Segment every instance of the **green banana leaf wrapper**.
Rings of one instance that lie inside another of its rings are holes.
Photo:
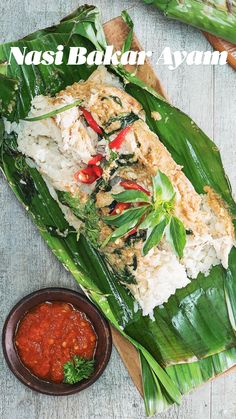
[[[105,49],[106,43],[98,10],[93,6],[82,6],[56,26],[36,32],[16,42],[0,45],[0,167],[13,191],[29,213],[44,239],[55,255],[72,274],[83,290],[104,315],[139,351],[142,370],[144,397],[147,416],[163,410],[173,403],[180,403],[183,394],[236,364],[236,248],[232,249],[227,271],[221,266],[215,266],[207,277],[200,275],[186,287],[177,291],[168,302],[154,309],[154,320],[142,315],[129,291],[119,281],[115,273],[99,253],[82,234],[77,239],[77,232],[67,223],[59,206],[50,194],[47,186],[40,174],[17,149],[17,139],[15,133],[7,134],[4,128],[4,118],[14,123],[26,117],[30,109],[32,97],[39,94],[54,95],[68,85],[88,78],[97,67],[86,65],[72,66],[66,65],[66,58],[63,65],[17,65],[13,59],[8,66],[11,46],[16,46],[30,50],[56,50],[57,45],[65,45],[64,52],[67,57],[70,47],[77,46],[86,47],[88,52]],[[190,118],[168,103],[157,93],[121,66],[107,68],[124,81],[125,90],[139,101],[146,112],[148,125],[158,136],[191,181],[197,192],[202,193],[205,185],[211,186],[226,201],[234,219],[236,216],[236,205],[232,197],[229,183],[223,168],[219,152],[216,146],[196,125]],[[130,29],[124,48],[129,49],[132,37],[133,25],[125,13],[123,16]],[[152,111],[157,111],[162,116],[158,122],[151,118]]]
[[[145,3],[154,5],[168,17],[179,20],[185,23],[193,26],[236,44],[236,1],[218,0],[212,0],[208,1],[200,0],[144,0]]]

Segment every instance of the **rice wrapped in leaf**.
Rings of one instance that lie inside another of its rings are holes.
[[[235,285],[236,267],[233,220],[236,214],[236,208],[218,151],[213,143],[188,117],[165,101],[162,97],[120,66],[116,68],[62,65],[59,73],[57,66],[52,64],[46,68],[24,65],[20,67],[13,61],[0,78],[1,120],[0,124],[1,168],[13,190],[32,217],[40,232],[56,256],[71,272],[82,288],[115,327],[139,349],[142,368],[145,404],[148,415],[162,410],[173,402],[180,403],[181,395],[236,363],[235,312],[236,289]],[[12,44],[33,49],[53,49],[54,44],[65,44],[65,54],[71,46],[86,46],[88,53],[94,49],[103,50],[106,45],[97,9],[92,6],[83,6],[65,19],[56,27],[40,31],[15,43],[0,46],[0,61],[7,62]]]

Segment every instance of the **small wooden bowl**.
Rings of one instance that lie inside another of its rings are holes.
[[[110,327],[108,323],[103,317],[95,306],[84,296],[68,289],[60,288],[45,288],[28,295],[18,302],[13,308],[6,319],[3,330],[2,341],[4,355],[9,367],[16,377],[24,384],[34,390],[44,394],[56,396],[73,394],[79,392],[93,384],[101,375],[106,367],[111,354],[112,342]],[[95,370],[92,376],[85,380],[73,385],[61,383],[53,383],[42,380],[33,375],[23,364],[20,359],[14,344],[15,335],[18,324],[25,314],[34,307],[47,301],[61,301],[72,304],[76,308],[82,312],[84,312],[93,325],[97,336],[97,345],[95,355]]]

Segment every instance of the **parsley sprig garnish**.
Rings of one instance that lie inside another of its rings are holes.
[[[82,358],[76,355],[75,355],[72,360],[65,363],[63,367],[64,371],[64,383],[73,384],[74,384],[81,381],[81,380],[89,378],[93,373],[94,371],[94,367],[95,361]]]
[[[159,244],[164,235],[176,253],[181,259],[186,242],[186,232],[182,221],[174,215],[175,196],[176,196],[173,186],[168,177],[159,170],[156,175],[152,179],[152,183],[153,189],[151,197],[139,190],[126,190],[118,194],[112,194],[113,198],[118,202],[124,202],[133,204],[133,206],[120,214],[111,216],[104,217],[103,220],[109,225],[117,227],[104,242],[103,246],[117,239],[126,235],[135,228],[137,230],[143,229],[147,230],[147,235],[142,250],[143,255],[147,255],[150,250]],[[142,207],[136,205],[142,203]]]

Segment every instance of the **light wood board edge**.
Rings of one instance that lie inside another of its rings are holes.
[[[113,45],[115,50],[121,50],[124,41],[129,31],[128,27],[121,17],[117,17],[105,23],[103,26],[107,41],[108,45]],[[145,64],[137,67],[128,65],[126,68],[128,71],[133,72],[142,80],[154,89],[160,94],[166,98],[166,94],[152,67],[147,59]],[[143,50],[136,36],[134,34],[132,45],[132,50],[137,51]]]
[[[227,51],[228,53],[228,64],[233,68],[236,70],[236,45],[217,37],[209,33],[205,32],[203,32],[204,35],[216,51],[221,51],[219,52]]]

